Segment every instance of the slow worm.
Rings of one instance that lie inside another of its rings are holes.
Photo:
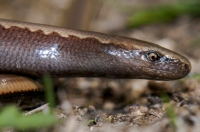
[[[173,80],[185,77],[191,71],[191,64],[187,59],[179,54],[152,43],[140,40],[94,32],[74,30],[50,26],[37,24],[4,20],[0,20],[0,72],[4,77],[4,74],[28,75],[29,76],[41,76],[45,74],[48,74],[53,77],[95,77],[118,78],[132,78],[139,79],[162,80]],[[27,85],[25,89],[20,87],[14,88],[0,88],[0,93],[18,92],[26,90],[34,90]],[[3,80],[1,76],[1,86],[4,86],[11,82],[7,77],[11,75],[7,75]],[[20,81],[13,81],[15,83]]]

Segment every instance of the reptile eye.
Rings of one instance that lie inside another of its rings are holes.
[[[158,58],[160,58],[158,54],[154,52],[150,52],[152,53],[148,53],[148,59],[151,61],[156,61],[160,59]]]

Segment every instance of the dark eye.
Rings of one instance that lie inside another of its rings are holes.
[[[160,59],[159,55],[156,53],[154,52],[150,52],[152,53],[148,53],[148,59],[151,61],[156,61]]]

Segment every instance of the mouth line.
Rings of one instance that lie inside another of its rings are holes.
[[[182,64],[188,64],[186,65],[190,66],[190,64],[183,62],[182,63],[179,59],[178,62],[179,60],[178,64],[176,61],[176,64],[172,64],[170,65],[170,62],[168,62],[169,63],[166,62],[164,63],[167,63],[166,65],[168,65],[170,68],[170,66],[175,67],[176,68],[172,71],[165,70],[158,68],[160,69],[155,68],[151,68],[143,66],[139,66],[139,67],[150,70],[159,70],[160,72],[164,72],[163,71],[167,73],[170,73],[175,74],[173,73],[177,74],[180,73],[185,75],[187,73],[190,71],[190,68],[183,70],[180,69]],[[155,67],[159,66],[160,65],[155,65]],[[136,60],[141,61],[139,59]],[[141,63],[143,63],[142,60]]]
[[[187,70],[180,72],[178,72],[176,69],[176,72],[172,71],[163,70],[154,68],[150,68],[142,66],[141,65],[142,68],[150,70],[158,71],[161,73],[158,73],[164,75],[163,72],[168,74],[169,73],[174,76],[182,76],[180,77],[185,76],[188,74],[185,74],[189,72]],[[178,73],[182,73],[180,74],[176,74]]]

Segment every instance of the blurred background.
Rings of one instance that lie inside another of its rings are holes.
[[[126,108],[126,106],[132,106],[141,105],[158,110],[157,113],[161,112],[163,115],[163,106],[158,106],[154,104],[160,104],[159,96],[158,92],[166,92],[172,95],[170,99],[174,100],[179,103],[184,99],[188,99],[190,104],[196,104],[197,107],[193,107],[189,110],[192,114],[200,118],[199,106],[200,102],[200,92],[199,87],[200,77],[199,73],[200,69],[200,0],[0,0],[0,19],[5,19],[35,23],[45,24],[73,29],[86,30],[111,34],[135,38],[155,43],[184,55],[189,59],[192,65],[192,72],[184,79],[176,81],[164,82],[156,82],[144,80],[109,79],[87,78],[62,78],[54,80],[54,87],[58,89],[57,93],[60,101],[64,104],[68,101],[74,105],[81,106],[86,106],[93,105],[96,109],[111,112]],[[181,113],[179,108],[174,111],[181,116]],[[163,118],[160,115],[158,119]],[[148,119],[144,118],[148,123]],[[183,115],[189,111],[187,110]]]

